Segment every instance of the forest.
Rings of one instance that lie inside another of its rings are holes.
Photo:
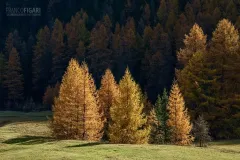
[[[172,141],[176,144],[190,144],[193,140],[192,127],[191,123],[202,117],[208,122],[211,137],[215,139],[235,139],[240,138],[240,44],[239,36],[240,26],[240,0],[91,0],[67,0],[43,0],[25,1],[20,3],[16,0],[2,0],[0,6],[0,110],[21,111],[26,112],[52,110],[54,114],[52,127],[56,137],[91,140],[108,139],[115,143],[144,143],[152,141]],[[5,11],[7,3],[20,6],[33,5],[41,8],[41,16],[16,17],[6,16]],[[135,128],[121,137],[119,131],[129,119],[136,119],[124,129]],[[177,133],[167,133],[172,126]],[[181,117],[177,128],[176,117]],[[179,106],[178,110],[174,110],[174,106]],[[183,126],[184,130],[179,130],[179,126]],[[131,117],[123,117],[127,114]],[[186,134],[178,138],[182,133]]]

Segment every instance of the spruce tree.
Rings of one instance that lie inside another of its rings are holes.
[[[187,109],[186,110],[184,100],[183,98],[178,85],[175,81],[172,87],[168,101],[167,109],[168,109],[169,114],[169,118],[167,121],[167,125],[170,129],[171,133],[170,141],[174,144],[181,145],[188,145],[192,143],[193,139],[193,138],[190,133],[192,128],[192,126],[190,122],[190,117],[189,117]]]
[[[150,129],[149,127],[145,128],[144,126],[146,125],[147,120],[142,113],[143,109],[143,104],[141,100],[141,95],[139,87],[135,82],[132,77],[129,70],[127,69],[124,76],[120,82],[119,87],[120,94],[118,97],[116,102],[114,102],[112,107],[110,111],[111,120],[112,120],[110,125],[109,128],[109,132],[110,142],[113,143],[121,143],[138,144],[147,143],[149,138]]]
[[[162,133],[163,134],[161,140],[160,144],[161,143],[163,143],[163,144],[167,142],[168,140],[169,142],[169,129],[167,125],[168,115],[167,107],[168,101],[168,97],[166,89],[164,89],[162,97],[159,95],[158,94],[158,98],[155,105],[156,114],[157,118],[160,123],[159,131],[160,129]]]

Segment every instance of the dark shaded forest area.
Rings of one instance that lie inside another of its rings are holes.
[[[59,84],[71,58],[76,58],[80,62],[86,61],[98,89],[100,86],[101,78],[108,67],[110,69],[118,82],[128,67],[137,83],[139,83],[143,92],[144,92],[153,105],[157,99],[158,95],[162,95],[164,88],[169,91],[174,79],[179,80],[179,85],[186,101],[186,107],[190,110],[193,120],[199,115],[203,114],[210,123],[217,122],[211,127],[217,132],[212,132],[217,138],[236,138],[240,136],[239,78],[237,69],[239,65],[239,33],[236,32],[240,29],[240,0],[109,0],[21,0],[1,0],[0,5],[0,96],[0,110],[19,110],[23,111],[51,109],[52,100],[42,98],[47,89],[52,95],[56,95]],[[20,6],[31,6],[41,8],[41,16],[7,16],[5,11],[7,4]],[[194,31],[202,37],[202,44],[204,49],[199,49],[198,42],[201,46],[201,41],[196,40],[195,44],[189,44],[185,35],[189,34],[191,27],[193,35],[188,35],[194,37]],[[196,53],[188,64],[180,60],[178,56],[189,46],[192,55]],[[226,35],[230,34],[231,40],[224,45],[226,37],[222,42],[215,39],[222,36],[221,31]],[[238,54],[228,58],[216,58],[217,54],[232,53],[238,52]],[[217,53],[210,56],[203,56],[199,53]],[[230,22],[218,23],[225,18]],[[199,76],[200,70],[205,76]],[[224,68],[220,74],[220,66]],[[209,63],[214,60],[216,64]],[[225,75],[223,70],[229,73]],[[223,48],[218,44],[223,44]]]

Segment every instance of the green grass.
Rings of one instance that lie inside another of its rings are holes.
[[[71,140],[58,141],[51,137],[51,133],[47,121],[47,116],[51,116],[50,112],[33,113],[1,112],[0,113],[0,122],[9,121],[9,123],[2,124],[0,128],[0,159],[6,160],[19,159],[29,160],[33,159],[35,160],[50,159],[63,160],[67,159],[100,160],[125,160],[132,159],[139,160],[143,159],[150,160],[155,160],[159,159],[166,160],[236,160],[240,159],[240,140],[232,141],[213,142],[208,148],[201,148],[192,146],[182,147],[184,146],[164,145],[137,145],[107,144],[95,142],[87,142]]]

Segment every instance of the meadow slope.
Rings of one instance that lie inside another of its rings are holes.
[[[230,141],[213,142],[208,148],[202,148],[191,146],[186,147],[170,145],[133,145],[111,144],[92,142],[86,142],[74,140],[66,140],[58,141],[51,137],[51,132],[48,126],[47,118],[52,115],[50,112],[32,113],[4,112],[0,112],[0,159],[7,160],[19,159],[30,160],[46,159],[47,160],[58,160],[62,159],[67,160],[77,159],[92,160],[103,160],[107,159],[112,160],[127,160],[132,159],[139,160],[143,159],[150,160],[159,160],[157,159],[169,160],[236,160],[240,159],[240,140]]]

